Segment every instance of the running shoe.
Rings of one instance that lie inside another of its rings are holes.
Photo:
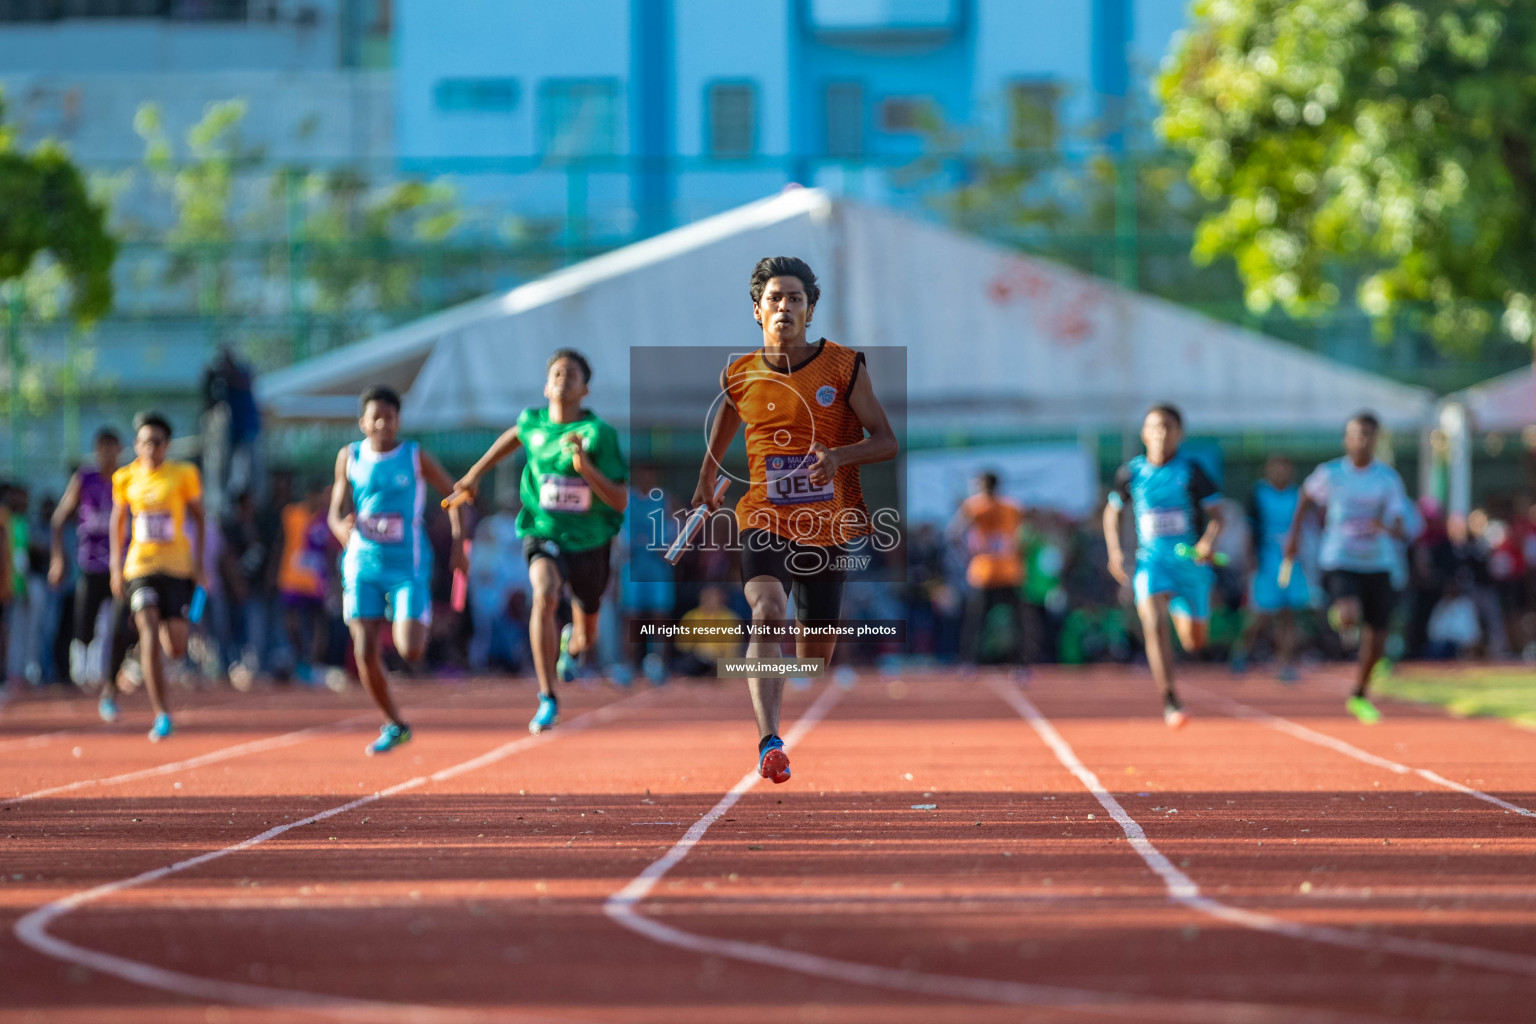
[[[533,734],[539,734],[552,728],[559,722],[559,714],[558,703],[553,696],[541,694],[537,711],[529,723],[529,731]]]
[[[656,687],[667,683],[668,675],[665,659],[658,653],[652,652],[645,656],[642,663],[642,669],[649,682]]]
[[[1164,717],[1165,725],[1174,730],[1181,729],[1186,723],[1189,718],[1179,703],[1175,698],[1167,697],[1164,703]]]
[[[608,678],[614,685],[622,689],[627,689],[634,684],[635,674],[633,667],[626,662],[621,661],[613,664],[608,670]]]
[[[370,756],[385,753],[405,743],[410,741],[412,735],[409,726],[403,723],[389,722],[381,727],[380,734],[375,740],[365,747],[365,753]]]
[[[1377,724],[1381,718],[1381,713],[1368,698],[1361,696],[1352,696],[1346,700],[1346,707],[1362,724],[1371,725]]]
[[[173,734],[174,728],[171,718],[168,713],[163,712],[156,715],[151,729],[148,734],[150,742],[158,742],[169,737]]]
[[[789,780],[791,776],[789,761],[782,739],[775,736],[761,750],[758,771],[760,775],[776,784],[781,784]]]
[[[576,680],[578,667],[576,658],[572,656],[569,650],[570,641],[574,627],[570,624],[566,624],[561,631],[559,654],[556,667],[558,677],[567,684]]]
[[[119,718],[119,710],[113,693],[105,690],[98,701],[98,713],[102,721],[111,724]]]
[[[1300,675],[1298,668],[1293,665],[1283,665],[1277,671],[1277,678],[1280,683],[1287,685],[1292,685],[1299,681]]]
[[[87,681],[87,645],[82,641],[77,639],[70,642],[68,657],[70,680],[77,686],[83,686]]]
[[[1229,670],[1231,674],[1240,676],[1246,674],[1248,667],[1248,661],[1245,653],[1233,653],[1229,663]]]

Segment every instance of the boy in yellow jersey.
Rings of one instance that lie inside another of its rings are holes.
[[[113,473],[110,530],[111,591],[116,599],[127,603],[137,629],[146,687],[156,715],[149,737],[153,743],[171,736],[173,727],[165,702],[165,655],[178,659],[185,657],[188,632],[187,614],[195,589],[203,584],[205,526],[200,475],[192,464],[165,460],[172,429],[166,418],[151,412],[135,417],[134,461]],[[187,521],[195,523],[195,543],[188,538]],[[124,557],[124,547],[130,522],[133,532]]]
[[[724,395],[710,427],[708,446],[692,504],[718,508],[715,486],[722,460],[738,429],[745,425],[750,477],[748,489],[735,509],[741,533],[742,574],[754,624],[785,619],[788,593],[794,591],[797,623],[820,624],[839,618],[846,570],[841,560],[852,543],[874,532],[860,486],[858,465],[893,459],[899,446],[884,409],[874,395],[863,354],[825,339],[811,345],[806,334],[821,292],[814,273],[804,261],[794,257],[771,257],[758,261],[749,280],[754,315],[762,330],[762,348],[732,361],[720,377]],[[784,679],[749,678],[749,688],[760,733],[758,773],[778,784],[790,779],[789,759],[777,734]],[[796,637],[796,656],[831,660],[835,638]],[[746,655],[757,659],[772,653],[765,641],[753,640]]]

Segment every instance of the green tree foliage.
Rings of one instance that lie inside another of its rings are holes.
[[[1385,334],[1398,313],[1421,314],[1435,341],[1449,350],[1469,351],[1498,329],[1524,342],[1536,332],[1536,51],[1536,9],[1525,0],[1197,0],[1193,27],[1176,46],[1157,85],[1165,110],[1157,125],[1164,138],[1191,154],[1190,181],[1214,207],[1200,222],[1192,251],[1198,262],[1231,256],[1242,278],[1249,308],[1260,313],[1274,306],[1299,317],[1334,306],[1348,289]]]
[[[90,324],[111,309],[113,298],[112,267],[117,255],[117,242],[106,227],[106,209],[91,198],[84,178],[62,147],[48,142],[27,153],[15,151],[11,134],[3,126],[3,102],[0,102],[0,282],[12,296],[29,273],[46,267],[46,277],[57,281],[68,294],[67,313],[80,324]]]

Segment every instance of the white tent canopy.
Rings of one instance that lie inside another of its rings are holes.
[[[812,330],[854,347],[906,346],[908,431],[995,431],[1132,430],[1153,401],[1178,402],[1197,433],[1245,429],[1334,429],[1353,411],[1370,407],[1389,425],[1418,427],[1431,411],[1431,395],[1062,267],[929,224],[806,189],[795,189],[578,264],[509,291],[460,306],[264,377],[257,393],[266,410],[281,418],[353,418],[357,394],[370,383],[390,383],[405,395],[404,421],[412,429],[507,426],[525,406],[541,404],[546,355],[563,345],[583,350],[595,368],[590,404],[615,423],[628,424],[631,347],[705,345],[749,351],[760,344],[747,290],[748,271],[764,255],[801,255],[819,274],[823,291]],[[691,385],[674,400],[696,420],[709,400]],[[643,381],[648,400],[670,387],[665,373]]]
[[[1536,367],[1527,366],[1447,396],[1443,402],[1459,404],[1465,408],[1475,429],[1487,432],[1517,432],[1536,424]]]

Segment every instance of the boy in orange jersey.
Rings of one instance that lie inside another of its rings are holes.
[[[741,532],[743,581],[754,624],[784,620],[787,597],[793,590],[798,623],[810,626],[838,619],[846,571],[842,559],[851,543],[873,532],[860,485],[858,465],[892,459],[897,453],[897,439],[864,371],[864,355],[825,339],[809,344],[806,333],[821,293],[814,273],[802,259],[780,256],[759,260],[749,282],[754,315],[762,330],[762,348],[732,361],[721,374],[722,400],[710,426],[708,446],[692,504],[718,508],[715,486],[721,462],[738,429],[745,424],[749,464],[748,490],[734,509]],[[783,677],[748,679],[759,732],[759,774],[779,784],[790,779],[789,760],[778,733]],[[831,660],[835,638],[796,637],[796,656]],[[748,658],[778,653],[756,638],[748,647]]]
[[[115,599],[126,603],[136,625],[146,688],[156,715],[148,737],[154,742],[168,738],[174,730],[165,700],[165,655],[177,659],[185,657],[188,634],[188,611],[196,588],[203,583],[205,525],[200,474],[193,464],[166,460],[172,430],[167,420],[156,413],[141,413],[134,421],[134,461],[112,474],[113,505],[109,525],[111,590]]]
[[[997,494],[999,479],[995,472],[986,471],[977,478],[977,491],[962,503],[950,528],[951,535],[963,535],[970,555],[966,576],[970,589],[962,627],[961,656],[965,663],[973,666],[978,663],[985,625],[993,607],[1002,604],[1008,606],[1016,629],[1014,652],[1015,664],[1022,670],[1026,662],[1027,650],[1026,628],[1019,590],[1025,576],[1020,531],[1025,519],[1025,512],[1018,504]]]

